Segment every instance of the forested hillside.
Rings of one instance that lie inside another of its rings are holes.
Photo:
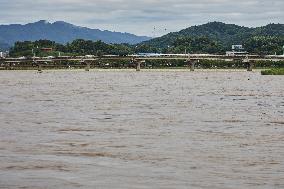
[[[195,53],[223,53],[227,50],[230,50],[232,44],[242,44],[250,53],[267,54],[282,53],[282,47],[284,44],[284,24],[270,24],[266,26],[254,28],[243,27],[231,24],[227,24],[219,22],[212,22],[203,25],[197,26],[193,26],[178,32],[170,33],[164,36],[140,43],[139,48],[143,47],[142,49],[145,51],[159,51],[177,53],[181,53],[185,51]]]
[[[99,55],[103,54],[126,55],[136,53],[200,53],[225,54],[226,51],[231,50],[231,46],[234,44],[238,45],[239,44],[244,46],[245,50],[252,54],[266,55],[267,54],[283,54],[284,36],[284,24],[270,24],[264,27],[252,28],[243,27],[235,25],[217,22],[214,22],[202,25],[190,27],[179,32],[171,33],[161,37],[137,44],[108,44],[102,41],[97,41],[78,39],[66,44],[61,44],[55,41],[44,40],[17,42],[11,50],[11,56],[32,56],[32,50],[38,55],[47,55],[39,49],[50,46],[53,49],[52,54],[57,54],[61,51],[61,54],[78,55],[87,55],[85,54]]]

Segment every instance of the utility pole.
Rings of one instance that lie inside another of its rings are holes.
[[[156,38],[156,26],[154,26],[153,34],[153,38]]]
[[[35,57],[35,53],[33,48],[32,51],[33,57]]]

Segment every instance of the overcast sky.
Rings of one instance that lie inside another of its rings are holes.
[[[58,21],[64,21],[72,23],[76,25],[113,31],[129,32],[140,35],[145,35],[153,37],[159,36],[166,33],[179,30],[194,25],[198,25],[206,23],[210,21],[219,21],[247,26],[258,26],[265,25],[269,23],[283,23],[284,19],[284,0],[0,0],[0,24],[21,23],[25,23],[34,22],[40,20],[47,20],[51,22]]]

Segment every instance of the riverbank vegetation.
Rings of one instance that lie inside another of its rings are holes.
[[[198,69],[245,69],[249,66],[241,61],[204,60],[201,60],[195,63],[195,68]],[[190,67],[186,61],[182,60],[169,60],[163,59],[165,60],[147,60],[141,64],[141,69],[187,69]],[[111,60],[103,59],[98,59],[95,61],[91,62],[91,68],[112,69],[122,69],[135,68],[135,63],[130,60],[124,59],[115,59]],[[51,62],[47,61],[44,63],[42,63],[42,66],[49,69],[69,69],[67,68],[76,69],[80,69],[85,67],[85,64],[78,61],[66,60]],[[275,62],[267,61],[260,61],[254,63],[254,69],[284,69],[284,61]],[[21,62],[23,63],[11,64],[12,65],[7,64],[3,64],[1,69],[36,69],[38,65],[32,62]]]
[[[188,37],[179,37],[174,40],[171,45],[165,48],[159,48],[146,44],[131,45],[127,44],[108,44],[101,41],[95,41],[79,39],[73,41],[73,42],[65,44],[65,45],[57,43],[53,41],[45,40],[18,42],[10,49],[10,57],[19,57],[23,56],[27,57],[38,56],[36,57],[53,56],[76,56],[93,55],[98,56],[107,55],[111,54],[112,55],[124,56],[136,53],[168,53],[172,54],[197,53],[224,54],[226,49],[220,42],[211,39],[207,37],[198,37],[194,38]],[[263,55],[266,54],[272,54],[276,53],[280,54],[282,50],[282,44],[284,44],[284,38],[272,37],[257,37],[248,40],[245,44],[246,48],[250,53],[257,54]],[[50,51],[44,51],[43,48],[50,48]]]
[[[32,42],[33,41],[16,42],[14,46],[10,51],[10,57],[19,57],[23,56],[27,57],[38,56],[36,57],[53,56],[73,56],[92,55],[99,56],[109,54],[123,56],[134,53],[130,45],[126,44],[107,44],[101,41],[93,41],[89,40],[77,39],[70,43],[65,44],[65,45],[57,43],[53,41],[47,40],[40,40]],[[47,51],[43,49],[50,49]]]
[[[273,69],[261,71],[261,74],[264,75],[284,75],[284,68],[279,68],[277,69],[275,68]]]

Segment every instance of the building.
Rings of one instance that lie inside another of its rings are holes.
[[[232,45],[232,50],[234,51],[238,51],[236,52],[240,51],[244,51],[244,49],[242,45]]]
[[[50,52],[54,50],[51,48],[41,48],[41,51],[46,52]]]
[[[232,51],[228,51],[226,52],[226,56],[241,56],[249,54],[247,53],[249,52],[245,51],[242,45],[232,45]]]
[[[6,58],[8,54],[8,52],[0,52],[0,58]]]

